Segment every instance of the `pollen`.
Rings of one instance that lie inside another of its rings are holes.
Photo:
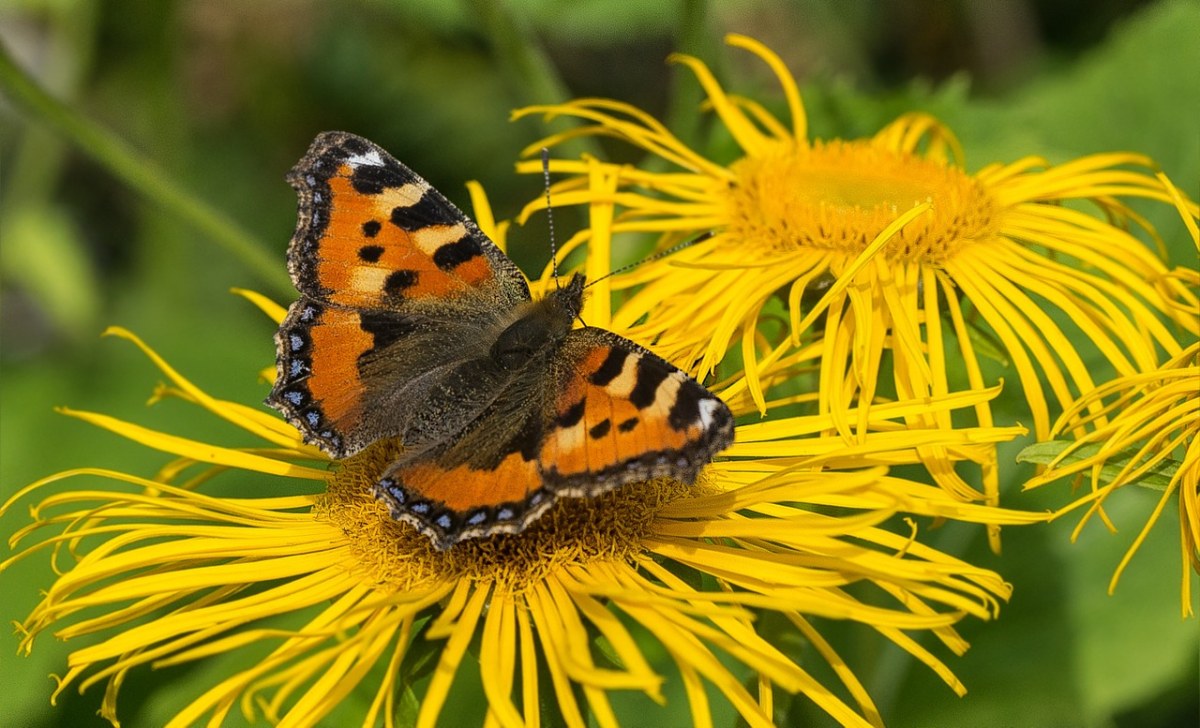
[[[328,480],[327,490],[314,507],[315,516],[343,531],[363,576],[373,583],[403,591],[459,579],[498,584],[516,593],[546,577],[553,570],[600,561],[630,562],[644,552],[644,539],[651,534],[658,515],[667,505],[688,497],[710,494],[712,488],[704,485],[703,475],[692,487],[668,477],[629,484],[597,497],[561,499],[521,533],[469,539],[441,552],[415,528],[392,518],[386,506],[374,499],[373,484],[401,450],[395,442],[382,441],[353,457],[339,462]]]
[[[798,249],[822,249],[854,253],[861,251],[899,215],[924,202],[933,203],[930,213],[919,217],[898,232],[881,252],[888,258],[938,265],[964,246],[994,237],[998,229],[996,204],[980,183],[955,166],[860,141],[835,140],[827,142],[781,143],[760,154],[745,157],[732,165],[736,180],[727,189],[728,234],[731,240],[787,253]]]

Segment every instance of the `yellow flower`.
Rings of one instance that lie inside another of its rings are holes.
[[[1157,506],[1115,570],[1108,588],[1111,595],[1127,565],[1172,500],[1178,500],[1182,559],[1181,596],[1183,616],[1192,615],[1191,573],[1200,573],[1200,342],[1194,343],[1157,369],[1114,379],[1085,394],[1056,424],[1051,437],[1076,436],[1070,443],[1040,443],[1022,453],[1022,457],[1049,467],[1024,485],[1028,490],[1064,477],[1089,475],[1090,491],[1060,510],[1055,517],[1088,507],[1072,535],[1074,540],[1094,514],[1114,533],[1117,529],[1104,510],[1104,502],[1117,490],[1131,484],[1161,491]],[[1200,282],[1200,270],[1180,268],[1174,272],[1178,280],[1195,288]],[[1187,215],[1181,195],[1175,198],[1199,254],[1200,232]],[[1163,183],[1174,190],[1164,177]]]
[[[832,439],[802,437],[829,425],[815,418],[745,426],[726,460],[715,463],[694,489],[664,479],[597,498],[562,502],[523,534],[468,541],[446,552],[391,516],[369,493],[388,452],[385,444],[332,468],[287,425],[257,410],[203,393],[127,331],[110,331],[137,344],[173,383],[157,394],[186,399],[265,441],[265,447],[227,448],[155,431],[95,413],[64,412],[178,457],[150,479],[94,468],[61,472],[18,493],[5,509],[38,487],[68,478],[102,478],[135,486],[132,492],[103,489],[70,490],[44,498],[14,542],[58,528],[13,560],[42,547],[69,547],[76,563],[64,569],[24,625],[23,651],[46,629],[67,640],[98,634],[96,641],[73,652],[58,690],[108,681],[101,714],[116,723],[118,690],[137,668],[170,666],[269,644],[271,653],[201,693],[174,718],[173,726],[222,717],[236,705],[285,725],[314,725],[383,665],[363,726],[392,720],[401,704],[419,705],[416,725],[434,726],[469,645],[476,637],[488,715],[500,725],[521,725],[549,690],[568,725],[583,725],[588,713],[601,725],[616,725],[608,692],[635,689],[662,703],[664,676],[649,663],[628,624],[641,625],[673,661],[689,697],[694,724],[710,725],[704,682],[712,683],[751,725],[770,724],[773,688],[803,693],[844,724],[880,723],[865,690],[812,624],[813,617],[854,620],[878,631],[934,669],[957,693],[965,691],[943,663],[908,634],[928,630],[956,654],[967,647],[951,626],[965,614],[989,619],[1010,590],[999,577],[879,526],[895,514],[1005,523],[1030,522],[1038,517],[958,503],[936,488],[888,476],[869,462],[911,462],[914,456],[894,437],[851,452]],[[844,685],[827,687],[755,630],[755,612],[777,612],[835,668]],[[200,492],[210,480],[227,472],[284,476],[303,494],[271,497],[213,497]],[[420,700],[412,696],[405,657],[429,642],[439,646],[433,676]],[[1004,440],[1013,430],[946,432],[945,444]],[[716,653],[728,654],[760,682],[753,695]],[[683,572],[702,574],[717,586],[698,587]],[[300,626],[278,626],[269,621],[292,614]],[[958,407],[993,392],[932,406]],[[541,684],[537,661],[545,661],[551,685]],[[827,473],[796,465],[830,462]],[[904,411],[879,409],[878,417],[901,417]]]
[[[1033,156],[967,173],[955,136],[935,119],[919,112],[902,116],[869,139],[809,139],[802,101],[795,81],[776,54],[750,38],[731,34],[727,42],[756,54],[778,76],[791,116],[790,127],[751,99],[725,93],[705,64],[687,55],[673,58],[692,70],[742,157],[724,165],[688,148],[661,123],[641,110],[617,101],[590,99],[524,109],[515,115],[574,116],[586,125],[547,138],[530,149],[588,135],[616,137],[660,159],[654,170],[554,159],[552,171],[573,175],[554,186],[554,204],[604,203],[617,207],[612,231],[659,234],[662,247],[712,231],[708,239],[616,277],[611,288],[630,292],[613,321],[677,362],[697,362],[692,371],[703,377],[724,359],[731,342],[740,340],[742,357],[773,359],[809,340],[819,369],[819,411],[835,413],[838,433],[852,439],[862,428],[844,414],[859,402],[946,394],[961,367],[971,388],[985,387],[967,307],[990,329],[1021,379],[1039,438],[1049,431],[1051,416],[1043,379],[1062,408],[1093,387],[1092,370],[1072,341],[1082,335],[1121,376],[1151,370],[1160,362],[1158,348],[1175,357],[1181,348],[1160,318],[1170,315],[1187,330],[1200,326],[1196,295],[1170,276],[1162,263],[1128,228],[1158,233],[1122,199],[1136,197],[1171,203],[1171,191],[1154,174],[1151,159],[1132,153],[1097,154],[1056,166]],[[765,355],[756,343],[782,314],[787,326]],[[911,425],[949,428],[948,420],[917,414]],[[755,380],[756,363],[747,360],[747,386],[765,411]],[[992,413],[985,403],[975,409],[980,425],[990,426]],[[1197,204],[1183,200],[1185,218],[1197,218]],[[545,205],[539,199],[528,206],[525,215]],[[539,165],[526,162],[519,169],[534,172]],[[892,392],[879,375],[890,372]],[[824,334],[812,338],[815,321]]]
[[[1117,529],[1104,511],[1104,502],[1118,489],[1137,483],[1161,491],[1157,506],[1115,570],[1108,589],[1112,594],[1122,573],[1169,503],[1177,499],[1181,533],[1182,569],[1182,608],[1185,616],[1192,614],[1190,580],[1192,570],[1200,574],[1200,343],[1194,344],[1156,370],[1108,381],[1080,399],[1057,423],[1051,436],[1065,436],[1081,424],[1092,428],[1062,448],[1062,443],[1036,446],[1023,454],[1027,459],[1048,464],[1049,468],[1026,483],[1027,490],[1063,477],[1089,475],[1090,491],[1056,513],[1057,517],[1086,506],[1087,510],[1073,534],[1074,539],[1093,515],[1098,515],[1112,532]],[[1111,417],[1106,423],[1096,417],[1073,423],[1069,416],[1080,414],[1086,407]]]
[[[39,633],[89,641],[72,652],[57,691],[106,683],[101,714],[116,724],[119,689],[143,670],[233,655],[243,665],[192,697],[170,724],[220,723],[233,708],[289,726],[316,725],[328,716],[337,723],[436,725],[471,644],[476,644],[487,725],[526,726],[551,704],[568,726],[618,724],[611,693],[634,690],[662,703],[664,682],[679,677],[694,725],[710,725],[709,688],[724,696],[750,726],[773,723],[776,689],[802,695],[845,725],[880,725],[881,718],[864,687],[817,627],[814,619],[850,620],[879,633],[933,669],[958,694],[966,689],[914,633],[928,633],[955,654],[967,647],[952,625],[967,615],[990,619],[1010,590],[998,575],[923,545],[915,518],[1022,524],[1042,517],[961,503],[938,488],[887,475],[882,465],[916,463],[920,447],[942,447],[959,454],[1014,438],[1019,427],[907,432],[899,423],[917,408],[950,412],[994,397],[995,389],[874,407],[868,417],[871,435],[853,446],[819,434],[833,426],[829,416],[782,418],[740,427],[736,444],[691,487],[663,478],[594,498],[562,501],[523,533],[468,541],[444,552],[391,516],[370,491],[394,444],[383,441],[352,458],[333,464],[276,416],[202,392],[127,330],[109,332],[137,344],[170,382],[154,398],[179,398],[228,421],[261,443],[238,448],[213,445],[89,412],[64,412],[175,457],[150,478],[96,468],[61,472],[26,488],[4,504],[5,510],[51,482],[79,479],[117,482],[131,487],[70,490],[44,496],[12,543],[41,537],[0,567],[45,547],[54,550],[57,578],[22,626],[26,653]],[[778,645],[778,636],[799,636],[831,667],[841,684],[825,685]],[[230,497],[204,494],[215,479],[242,478],[238,492],[256,493],[249,480],[277,475],[296,495]],[[368,697],[364,714],[342,705],[352,692]],[[910,519],[908,537],[883,526],[899,515]],[[278,321],[283,309],[255,295],[245,294]],[[754,410],[751,398],[730,398],[736,414]],[[761,373],[770,382],[791,364],[779,361]],[[655,664],[644,645],[652,639],[667,665]],[[765,613],[779,616],[768,634],[761,625]]]

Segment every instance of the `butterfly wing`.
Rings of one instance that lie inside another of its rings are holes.
[[[603,329],[589,327],[572,331],[565,344],[562,359],[571,363],[556,395],[550,426],[545,433],[538,459],[546,486],[557,495],[590,496],[627,483],[669,475],[690,484],[712,457],[732,443],[735,422],[725,403],[675,366],[631,341]]]
[[[298,226],[289,248],[289,270],[299,291],[310,297],[353,308],[398,308],[411,301],[437,302],[487,292],[510,306],[530,299],[528,287],[518,267],[463,213],[425,181],[374,143],[346,132],[324,132],[315,139],[308,152],[287,177],[299,196]]]
[[[397,519],[411,523],[443,549],[467,538],[522,531],[559,498],[594,496],[628,483],[669,475],[691,484],[714,455],[732,443],[734,420],[725,403],[668,362],[628,340],[602,329],[586,328],[570,331],[536,389],[520,393],[526,408],[507,407],[501,398],[491,413],[472,426],[448,452],[392,469],[375,488]],[[492,435],[489,446],[487,438],[472,442],[475,433]],[[460,453],[475,453],[469,460]]]
[[[287,178],[300,197],[297,226],[288,251],[289,271],[300,293],[276,335],[278,376],[267,403],[281,410],[306,438],[336,458],[353,454],[380,437],[403,434],[404,421],[379,419],[395,404],[399,393],[418,394],[436,386],[437,374],[458,360],[480,355],[477,344],[513,307],[530,300],[528,287],[519,269],[467,217],[435,189],[377,145],[345,132],[321,133]]]

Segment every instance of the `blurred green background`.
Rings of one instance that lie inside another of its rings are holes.
[[[97,465],[148,475],[167,458],[52,412],[57,405],[93,410],[223,444],[245,444],[238,434],[179,402],[142,406],[160,375],[129,345],[97,336],[110,323],[130,327],[204,389],[223,398],[257,403],[268,389],[256,373],[273,362],[272,324],[228,288],[247,287],[289,301],[283,254],[295,220],[294,195],[282,178],[319,130],[342,129],[369,136],[468,210],[464,181],[483,181],[498,217],[510,217],[541,191],[541,179],[512,173],[517,152],[547,131],[536,119],[510,124],[507,113],[518,106],[597,94],[629,101],[670,120],[686,140],[702,138],[695,81],[662,61],[674,49],[700,55],[732,89],[780,107],[775,81],[750,56],[721,46],[725,32],[751,34],[777,51],[801,80],[814,136],[867,136],[905,110],[931,111],[960,135],[971,169],[1036,153],[1057,162],[1088,153],[1123,149],[1149,154],[1193,198],[1200,197],[1200,3],[1058,0],[879,2],[752,0],[726,3],[635,3],[618,0],[491,2],[487,0],[329,3],[314,0],[114,2],[7,0],[0,4],[0,40],[18,64],[71,109],[107,129],[152,166],[143,195],[3,93],[0,104],[0,496],[66,467]],[[1111,537],[1094,522],[1077,545],[1067,542],[1072,522],[1005,531],[1003,555],[989,554],[976,527],[922,531],[935,545],[1005,574],[1017,591],[997,622],[962,624],[973,649],[961,660],[935,647],[971,691],[959,700],[927,670],[862,630],[825,623],[893,726],[1192,726],[1200,712],[1198,622],[1180,620],[1178,514],[1172,504],[1111,598],[1104,593],[1112,570],[1153,506],[1152,495],[1130,492],[1112,503],[1121,532]],[[95,716],[103,688],[67,693],[51,709],[49,673],[64,673],[68,647],[46,634],[29,658],[16,657],[16,637],[0,639],[0,725],[81,726],[105,724]],[[224,669],[216,663],[164,673],[142,672],[124,688],[120,713],[128,726],[156,726]],[[47,558],[35,557],[4,572],[0,621],[22,620],[52,580]],[[1173,210],[1144,206],[1167,240],[1175,264],[1196,265],[1195,252]],[[528,272],[547,258],[543,217],[512,234],[514,256]],[[1005,503],[1038,510],[1064,502],[1062,488],[1022,496],[1015,489],[1028,470],[1012,467],[1006,480]],[[161,201],[179,187],[220,218],[207,227]],[[229,492],[283,492],[288,484],[265,477],[221,484]],[[253,246],[258,266],[218,242],[237,238]],[[0,520],[5,535],[27,522],[23,504]],[[1030,422],[1019,400],[1009,396],[1008,421]],[[828,719],[798,707],[792,718],[821,725]],[[459,708],[478,706],[477,691],[465,684]],[[685,722],[687,706],[677,701],[663,720]],[[634,702],[623,708],[630,725],[646,725]],[[732,711],[720,708],[717,725],[733,725]],[[614,146],[605,153],[636,160]]]

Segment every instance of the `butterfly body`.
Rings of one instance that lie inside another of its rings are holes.
[[[584,281],[580,275],[536,302],[518,268],[462,213],[425,182],[373,143],[349,134],[330,132],[320,135],[289,177],[300,198],[298,225],[289,250],[289,269],[300,293],[276,335],[278,376],[267,403],[282,411],[306,438],[336,458],[348,457],[383,438],[399,441],[401,452],[380,476],[375,492],[396,518],[412,524],[444,549],[463,539],[521,531],[559,498],[593,496],[630,482],[668,475],[692,482],[701,467],[732,440],[733,420],[724,404],[680,370],[629,340],[595,327],[573,328],[582,304]]]

